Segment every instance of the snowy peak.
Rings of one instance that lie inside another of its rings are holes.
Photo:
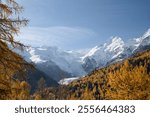
[[[93,56],[99,49],[100,51],[100,47],[96,46],[93,48],[86,54],[82,57],[81,57],[83,61],[86,57],[90,57]]]
[[[44,63],[48,61],[49,59],[50,53],[51,55],[51,56],[56,54],[57,52],[58,54],[57,50],[58,52],[58,48],[56,47],[30,47],[25,50],[26,52],[27,54],[28,52],[28,55],[26,54],[23,55],[30,59],[30,61],[31,61],[37,64],[40,63]]]
[[[142,37],[142,38],[146,38],[150,36],[150,29],[148,29],[144,34]]]
[[[148,29],[148,31],[144,34],[142,38],[141,45],[145,45],[143,46],[148,45],[150,44],[150,29]]]
[[[133,52],[137,52],[141,50],[146,50],[144,49],[146,47],[148,50],[150,47],[149,46],[150,46],[150,29],[147,30],[142,37],[136,38],[131,41],[130,41],[131,43],[127,45],[130,45],[130,49],[132,47],[133,48]],[[146,46],[147,46],[147,47]]]
[[[93,48],[84,56],[82,58],[83,63],[87,63],[87,59],[89,62],[90,63],[95,63],[96,61],[98,68],[101,65],[105,65],[106,63],[112,59],[116,58],[118,56],[122,53],[123,53],[125,46],[125,44],[123,40],[119,37],[113,37],[109,43],[106,43],[101,46],[96,46]],[[94,60],[93,62],[91,61]],[[94,65],[89,65],[92,66]]]
[[[110,54],[111,56],[110,55],[111,59],[113,59],[117,57],[124,52],[125,48],[125,44],[123,40],[119,37],[113,37],[111,43],[109,43],[106,47],[104,51]]]
[[[38,49],[30,47],[30,48],[26,50],[28,51],[30,55],[29,59],[33,62],[37,64],[38,63],[42,63],[47,61],[48,60],[43,60],[40,55],[39,53],[41,53],[37,51],[45,51],[45,49],[39,48]]]
[[[124,50],[125,43],[124,42],[120,37],[113,37],[109,43],[105,43],[103,46],[96,46],[89,51],[86,55],[81,58],[84,59],[87,57],[97,56],[95,55],[98,54],[100,55],[98,56],[102,56],[106,53],[114,53],[115,54],[123,52]]]
[[[116,37],[118,36],[114,37],[111,38],[113,44],[114,43],[124,43],[124,42],[121,37]]]
[[[119,37],[116,37],[112,38],[112,40],[110,44],[106,46],[105,52],[106,51],[112,52],[118,50],[116,49],[120,49],[117,51],[121,50],[122,52],[124,48],[124,44],[125,45],[123,40]]]

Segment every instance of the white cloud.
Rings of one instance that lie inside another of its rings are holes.
[[[91,44],[92,40],[93,39],[97,37],[97,35],[94,31],[84,28],[75,27],[71,27],[57,26],[58,27],[54,27],[42,28],[32,27],[24,28],[21,32],[17,38],[16,36],[17,40],[18,40],[28,45],[35,46],[57,46],[61,48],[70,49],[76,49],[87,46],[90,44]]]

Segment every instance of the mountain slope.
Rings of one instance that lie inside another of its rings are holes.
[[[27,80],[31,87],[31,93],[35,92],[38,88],[38,83],[42,77],[45,81],[46,88],[47,87],[54,87],[58,86],[58,83],[50,77],[43,72],[36,68],[32,71],[29,71],[28,74],[28,80]]]
[[[68,85],[69,93],[68,99],[150,99],[150,49],[146,51],[141,53],[136,54],[132,57],[121,62],[114,64],[108,66],[95,71],[89,75],[71,83]]]
[[[62,79],[66,77],[67,78],[72,77],[72,74],[71,74],[60,69],[56,64],[49,60],[48,62],[40,63],[36,64],[36,66],[38,69],[43,71],[44,74],[45,72],[45,74],[53,79],[58,82]]]

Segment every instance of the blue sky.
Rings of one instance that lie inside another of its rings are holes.
[[[150,0],[16,0],[24,6],[25,10],[23,16],[30,20],[28,27],[22,30],[22,36],[20,35],[19,37],[21,41],[33,46],[39,46],[43,45],[52,46],[58,46],[65,49],[78,49],[89,48],[99,44],[103,43],[107,40],[109,40],[111,36],[117,36],[121,37],[125,40],[132,38],[141,36],[146,30],[150,28]]]

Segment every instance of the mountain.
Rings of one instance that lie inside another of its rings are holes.
[[[83,66],[87,66],[85,67],[84,67],[87,72],[91,72],[96,68],[104,67],[108,62],[112,60],[117,58],[118,60],[120,56],[124,51],[125,47],[125,43],[123,41],[120,37],[114,37],[114,39],[113,37],[109,43],[102,44],[104,45],[97,46],[91,49],[86,55],[82,57],[82,60]],[[90,71],[87,71],[86,68],[91,68]]]
[[[150,48],[150,28],[144,35],[138,38],[131,39],[125,42],[122,38],[118,37],[112,37],[110,41],[101,45],[95,47],[84,51],[66,51],[56,47],[48,47],[44,46],[40,47],[30,47],[26,49],[25,49],[24,53],[16,51],[19,53],[24,57],[26,61],[31,62],[33,62],[40,71],[44,72],[44,73],[58,82],[63,79],[69,78],[80,77],[84,76],[92,72],[93,70],[98,69],[123,60],[129,57],[138,52],[141,52],[145,50],[149,50]]]
[[[84,76],[82,75],[86,74],[82,67],[81,62],[80,64],[80,59],[81,53],[69,51],[61,51],[63,50],[56,48],[58,47],[29,47],[31,48],[27,48],[24,52],[17,52],[20,54],[24,57],[26,61],[31,62],[32,62],[37,66],[35,67],[42,71],[50,77],[51,77],[58,82],[59,81],[64,78],[68,78],[76,76]]]
[[[134,50],[133,52],[135,53],[138,52],[145,50],[149,50],[150,48],[150,29],[140,38],[136,39],[137,44],[135,45],[137,46]]]
[[[145,50],[149,50],[150,48],[150,28],[142,37],[129,40],[125,42],[119,37],[113,37],[110,42],[104,44],[99,46],[97,46],[91,49],[86,55],[82,57],[82,62],[85,69],[85,71],[90,72],[94,70],[96,68],[100,68],[116,62],[124,60],[124,59],[129,57],[133,55],[134,53],[141,52]],[[90,68],[90,71],[87,71],[87,68]]]

